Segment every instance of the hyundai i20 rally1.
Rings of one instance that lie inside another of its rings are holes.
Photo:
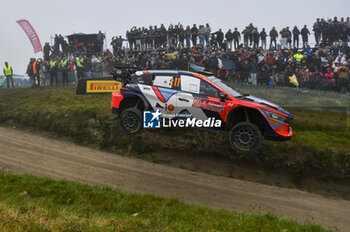
[[[118,69],[113,77],[123,83],[119,92],[112,92],[112,112],[119,115],[120,125],[125,132],[131,134],[138,134],[144,129],[145,112],[153,112],[153,118],[160,116],[164,126],[178,125],[194,127],[204,127],[209,130],[224,132],[228,132],[230,142],[234,150],[245,153],[256,151],[261,144],[262,139],[277,140],[285,141],[291,139],[292,129],[288,123],[293,119],[293,115],[279,106],[268,101],[251,95],[243,94],[227,85],[216,77],[192,72],[180,71],[148,70],[144,71],[132,69]]]

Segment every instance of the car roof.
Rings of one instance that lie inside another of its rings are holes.
[[[143,74],[174,74],[187,75],[199,78],[209,83],[217,88],[221,91],[227,94],[227,92],[215,83],[209,79],[205,76],[204,75],[193,72],[188,71],[184,71],[168,70],[145,70],[144,69]]]
[[[144,70],[143,73],[145,74],[149,73],[150,74],[174,74],[187,75],[200,78],[201,79],[209,80],[205,77],[206,76],[194,72],[186,71],[167,70]]]

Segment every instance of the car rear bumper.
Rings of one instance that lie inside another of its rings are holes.
[[[117,108],[113,107],[112,108],[111,112],[112,110],[112,114],[119,114],[119,110]]]
[[[113,92],[112,95],[112,110],[113,108],[118,109],[120,104],[120,103],[123,99],[124,98],[122,94],[120,93],[122,92]]]

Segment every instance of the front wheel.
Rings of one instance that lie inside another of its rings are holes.
[[[142,113],[139,109],[135,108],[126,108],[120,115],[120,125],[121,127],[126,133],[131,134],[137,134],[141,132],[143,128],[142,119]]]
[[[231,145],[233,148],[235,150],[242,153],[249,153],[253,152],[257,150],[261,144],[262,141],[262,137],[260,129],[254,124],[250,122],[240,122],[233,126],[229,134],[229,138]]]

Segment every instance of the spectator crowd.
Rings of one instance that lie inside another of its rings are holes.
[[[264,27],[261,31],[251,23],[240,32],[238,28],[230,29],[225,33],[220,29],[213,33],[209,24],[189,27],[184,27],[180,24],[173,26],[172,24],[166,29],[164,25],[139,28],[135,27],[126,32],[126,40],[120,36],[113,37],[111,44],[114,52],[107,50],[101,52],[90,53],[82,49],[78,51],[77,44],[68,44],[61,36],[57,36],[57,42],[53,49],[47,43],[44,48],[44,59],[31,59],[28,65],[27,73],[32,78],[32,87],[44,84],[67,84],[85,78],[106,75],[112,72],[115,66],[119,64],[135,66],[145,69],[172,69],[210,72],[226,81],[256,85],[281,86],[338,91],[345,92],[349,91],[350,49],[348,45],[350,33],[350,20],[342,18],[338,21],[337,16],[332,20],[317,19],[312,28],[315,39],[315,46],[311,47],[309,42],[310,31],[305,24],[300,30],[296,25],[291,31],[288,26],[278,31],[274,26],[267,32]],[[127,48],[122,44],[126,41],[130,44]]]

